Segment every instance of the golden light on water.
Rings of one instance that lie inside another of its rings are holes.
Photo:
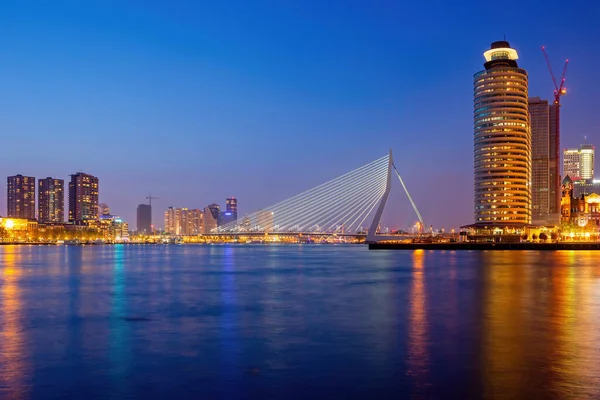
[[[15,246],[7,246],[0,251],[1,297],[1,304],[0,315],[3,322],[0,326],[0,366],[4,367],[0,372],[0,387],[9,388],[8,392],[4,392],[7,399],[17,399],[26,398],[27,392],[26,379],[28,367],[26,353],[26,342],[23,332],[23,323],[22,306],[20,296],[20,280],[22,272],[18,265],[19,253]]]

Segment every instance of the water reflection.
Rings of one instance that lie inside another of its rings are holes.
[[[595,367],[599,356],[598,312],[599,302],[593,291],[594,282],[591,276],[591,269],[581,265],[585,256],[579,252],[576,260],[570,252],[537,253],[531,252],[491,252],[482,256],[486,276],[483,302],[482,381],[486,397],[525,398],[531,397],[598,398],[600,383]]]
[[[235,284],[235,262],[232,245],[223,247],[223,257],[221,291],[222,312],[220,320],[220,340],[222,361],[221,364],[221,370],[222,390],[229,393],[232,389],[231,385],[235,375],[237,346],[236,327],[237,310]]]
[[[411,390],[413,394],[423,395],[426,391],[429,385],[428,380],[429,371],[428,342],[428,326],[426,305],[426,294],[424,270],[424,265],[425,251],[416,249],[413,253],[412,280],[410,292],[410,308],[409,321],[408,344],[408,374],[411,378]]]
[[[1,267],[0,271],[2,308],[0,312],[0,397],[4,399],[16,399],[27,398],[29,390],[27,383],[29,372],[29,367],[26,340],[24,333],[21,295],[20,280],[23,272],[19,265],[20,254],[14,246],[6,246],[0,251]]]
[[[110,335],[109,344],[110,364],[110,376],[113,387],[113,393],[117,398],[121,397],[127,393],[129,388],[129,373],[131,361],[130,325],[124,318],[130,318],[127,314],[126,283],[125,270],[123,257],[124,245],[115,245],[113,255],[114,259],[113,270],[113,292],[111,312]]]

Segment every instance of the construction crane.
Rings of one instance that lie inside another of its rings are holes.
[[[154,197],[151,195],[150,195],[145,198],[149,200],[149,204],[151,208],[152,199],[153,200],[154,199],[159,199],[158,197]]]
[[[564,87],[567,68],[569,60],[566,59],[562,74],[560,81],[560,84],[558,84],[546,51],[545,46],[540,46],[543,53],[554,84],[554,104],[560,107],[560,100],[561,96],[565,95],[567,92],[566,88]]]

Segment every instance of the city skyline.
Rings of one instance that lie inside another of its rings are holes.
[[[310,12],[293,5],[273,7],[235,3],[243,11],[234,13],[219,5],[200,7],[184,2],[178,12],[157,1],[142,9],[131,5],[115,9],[92,2],[88,7],[41,7],[33,14],[15,4],[2,17],[11,39],[5,51],[11,55],[1,67],[8,78],[5,96],[11,99],[1,128],[9,134],[4,143],[8,150],[0,169],[6,175],[65,178],[75,170],[85,170],[103,181],[99,199],[130,223],[136,221],[136,208],[150,191],[161,199],[153,203],[153,221],[160,221],[167,206],[198,208],[233,195],[243,200],[239,215],[252,212],[315,186],[384,153],[391,147],[408,187],[426,220],[440,227],[451,228],[472,220],[472,88],[469,82],[480,65],[480,55],[491,42],[505,37],[520,53],[519,65],[529,72],[529,95],[551,101],[553,87],[539,45],[545,45],[556,69],[568,57],[571,61],[567,78],[568,93],[561,109],[561,148],[578,146],[585,135],[590,143],[598,143],[600,120],[593,108],[596,53],[589,51],[598,32],[592,16],[597,14],[597,5],[566,5],[561,9],[566,20],[576,18],[580,23],[560,33],[548,26],[550,4],[543,8],[525,4],[517,17],[506,9],[492,8],[498,19],[480,21],[462,10],[440,4],[433,16],[425,7],[413,5],[408,8],[387,4],[343,6],[341,19],[332,19],[335,6],[310,3]],[[395,184],[384,218],[384,224],[402,228],[416,221],[409,204]],[[39,142],[29,162],[20,159],[29,139]],[[405,11],[424,23],[396,24]],[[451,193],[444,208],[438,205],[437,193]],[[37,148],[66,157],[44,157]],[[201,183],[194,189],[181,184],[188,180]],[[222,26],[209,21],[222,18],[230,22]],[[0,210],[6,210],[6,199],[1,196]],[[416,29],[428,30],[426,34],[414,35]],[[452,64],[440,63],[440,59],[452,59]],[[427,117],[433,108],[437,118]],[[508,15],[513,23],[505,26]]]

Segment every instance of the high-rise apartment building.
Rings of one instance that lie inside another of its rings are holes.
[[[98,215],[99,207],[98,199],[99,193],[99,181],[97,177],[85,173],[79,172],[71,176],[71,180],[69,183],[69,222],[77,224],[83,224],[89,221],[98,220],[99,214]]]
[[[528,100],[528,78],[527,71],[517,67],[518,53],[505,41],[493,42],[491,48],[484,53],[485,60],[484,69],[474,75],[474,214],[476,223],[521,226],[531,223],[531,137],[529,125]]]
[[[148,204],[140,204],[137,208],[137,229],[138,233],[143,233],[147,234],[152,233],[152,223],[151,206]]]
[[[49,177],[38,180],[38,221],[41,223],[64,223],[64,180]]]
[[[198,209],[178,208],[170,207],[165,211],[164,220],[165,232],[170,234],[179,235],[197,235],[202,233],[203,215],[202,211]]]
[[[594,165],[595,149],[593,145],[586,144],[582,144],[579,149],[565,149],[563,152],[563,176],[569,176],[574,182],[583,179],[588,180],[594,178]]]
[[[35,211],[35,178],[21,175],[7,177],[7,216],[10,218],[30,219],[32,220],[36,218]]]

